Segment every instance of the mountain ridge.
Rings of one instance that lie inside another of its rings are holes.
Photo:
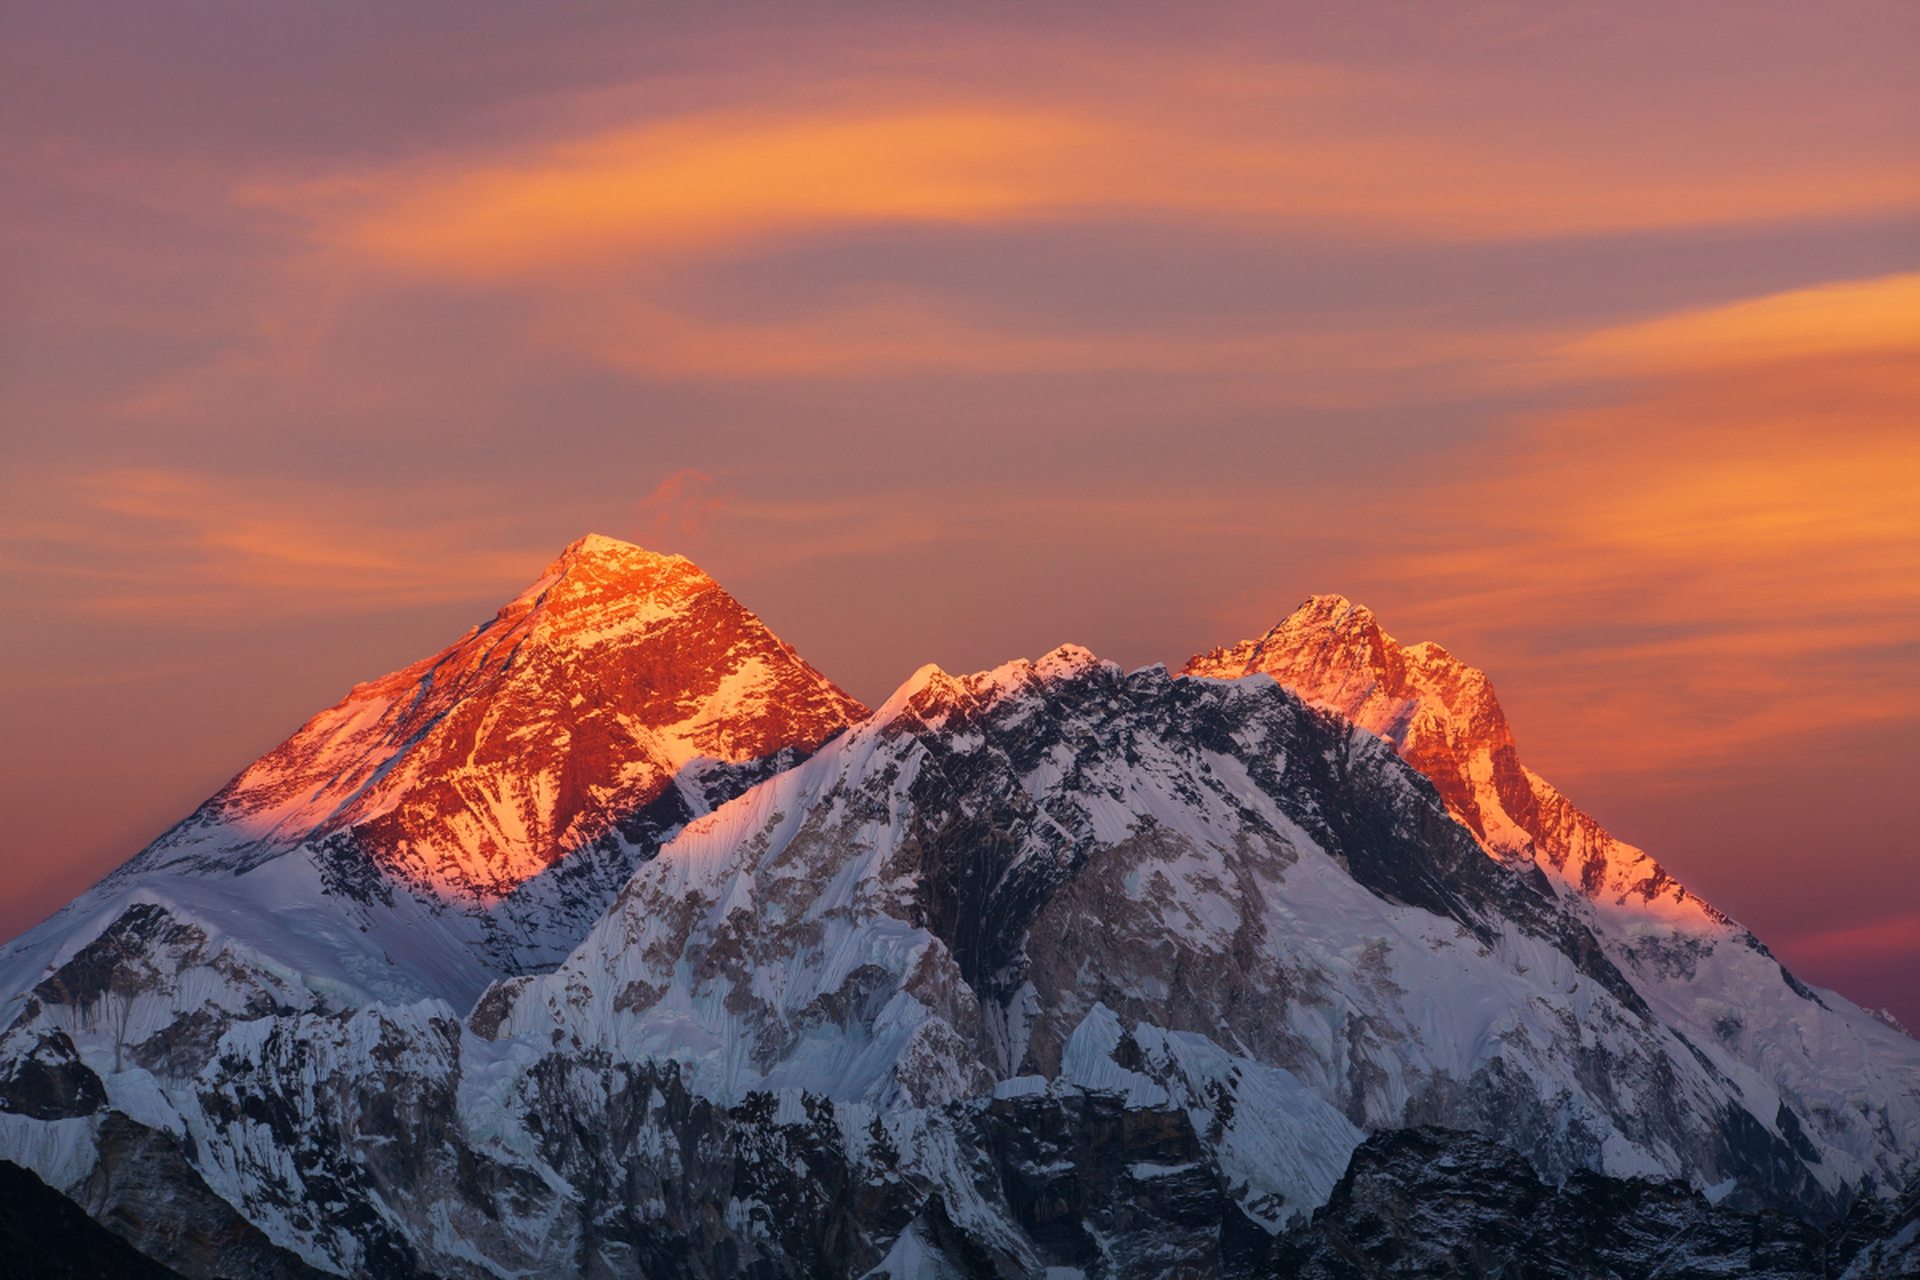
[[[1800,985],[1753,939],[1525,771],[1486,676],[1431,645],[1402,647],[1351,601],[1320,596],[1256,640],[1131,673],[1077,645],[968,675],[923,667],[868,713],[687,561],[590,535],[498,613],[436,656],[356,689],[0,962],[0,1153],[75,1196],[112,1178],[115,1142],[162,1152],[275,1248],[339,1274],[1027,1275],[1264,1274],[1352,1178],[1369,1134],[1416,1131],[1456,1153],[1460,1179],[1497,1166],[1487,1135],[1544,1179],[1680,1179],[1660,1211],[1719,1240],[1763,1206],[1823,1222],[1909,1184],[1920,1161],[1920,1049],[1837,996]],[[152,1180],[120,1180],[110,1202],[154,1228],[169,1210]],[[1372,1190],[1336,1205],[1343,1241]],[[1504,1171],[1520,1202],[1545,1194]]]
[[[439,653],[353,688],[55,917],[0,950],[0,982],[21,991],[59,955],[47,946],[79,913],[105,911],[95,933],[139,898],[193,912],[213,937],[231,937],[315,980],[346,1003],[441,996],[465,1005],[496,976],[557,963],[578,940],[636,866],[685,821],[802,756],[867,712],[689,561],[595,534],[573,542],[523,592]]]
[[[1430,640],[1405,647],[1384,631],[1372,611],[1337,594],[1314,595],[1261,637],[1192,657],[1182,668],[1185,674],[1232,678],[1261,672],[1382,737],[1437,786],[1450,811],[1495,855],[1531,861],[1591,897],[1630,898],[1671,915],[1724,922],[1725,916],[1691,893],[1647,853],[1614,838],[1520,761],[1510,725],[1487,676]]]
[[[825,734],[865,715],[865,707],[835,687],[685,557],[657,555],[598,534],[575,541],[511,602],[439,654],[362,684],[232,780],[187,823],[235,828],[262,842],[312,840],[348,828],[385,869],[449,897],[494,901],[575,849],[606,836],[616,811],[638,808],[662,794],[675,772],[698,760],[737,764]]]

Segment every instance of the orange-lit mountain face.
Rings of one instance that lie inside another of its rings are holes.
[[[1780,1242],[1737,1215],[1768,1207],[1823,1224],[1871,1200],[1858,1241],[1891,1240],[1920,1191],[1920,1046],[1838,995],[1801,985],[1760,945],[1524,770],[1487,679],[1431,644],[1402,648],[1345,599],[1318,597],[1262,639],[1194,659],[1178,679],[1157,665],[1130,672],[1073,646],[969,676],[923,668],[870,716],[686,560],[591,536],[572,546],[518,599],[437,657],[354,690],[141,854],[0,955],[0,1153],[171,1249],[181,1219],[249,1222],[309,1266],[340,1274],[948,1275],[994,1257],[1023,1274],[1300,1274],[1323,1208],[1374,1215],[1375,1192],[1417,1166],[1435,1205],[1490,1204],[1503,1221],[1534,1221],[1544,1177],[1608,1208],[1584,1238],[1627,1237],[1622,1275],[1672,1268],[1683,1237],[1712,1274],[1746,1274]],[[1769,1274],[1839,1274],[1853,1255],[1817,1244]],[[174,1160],[170,1176],[126,1175],[134,1143]],[[1421,1238],[1480,1239],[1475,1222],[1418,1220]],[[1031,1226],[1071,1181],[1089,1208]],[[1378,1158],[1396,1166],[1355,1192]]]
[[[1722,915],[1687,890],[1645,852],[1617,840],[1519,760],[1508,724],[1486,674],[1459,661],[1432,641],[1405,647],[1383,631],[1370,611],[1337,595],[1316,595],[1263,636],[1189,659],[1183,674],[1229,679],[1264,672],[1308,701],[1328,708],[1392,743],[1399,754],[1432,782],[1449,810],[1495,856],[1508,863],[1531,864],[1596,901],[1632,907],[1676,922],[1722,923]]]
[[[492,901],[578,850],[616,836],[621,823],[659,799],[682,778],[715,765],[755,761],[792,747],[806,753],[865,714],[865,708],[825,678],[691,562],[593,534],[573,544],[521,595],[448,649],[411,667],[358,687],[236,778],[195,816],[194,825],[217,824],[272,843],[313,842],[343,831],[388,874],[456,899]]]

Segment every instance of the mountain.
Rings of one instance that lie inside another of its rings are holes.
[[[1358,1274],[1418,1256],[1484,1275],[1499,1253],[1647,1275],[1680,1257],[1699,1274],[1904,1258],[1920,1150],[1920,1047],[1833,994],[1800,985],[1735,924],[1640,865],[1646,856],[1541,805],[1483,677],[1426,646],[1403,651],[1353,606],[1318,599],[1262,641],[1208,656],[1214,669],[1124,671],[1074,646],[967,677],[925,667],[868,716],[759,630],[744,665],[796,674],[791,694],[694,664],[685,697],[636,699],[576,767],[561,747],[591,734],[606,666],[651,634],[655,592],[675,628],[714,587],[688,565],[617,546],[582,545],[494,623],[501,636],[574,589],[634,629],[582,625],[558,640],[560,620],[528,623],[518,652],[469,640],[328,713],[14,954],[0,1055],[0,1156],[29,1168],[184,1275],[213,1273],[151,1226],[175,1220],[244,1225],[273,1264],[366,1276],[1096,1276]],[[476,958],[437,993],[417,957],[396,998],[296,964],[295,944],[226,928],[295,911],[370,927],[299,944],[334,955],[398,921]],[[573,864],[627,868],[565,955],[545,964],[496,919]],[[808,741],[742,740],[759,707],[810,706]],[[529,748],[469,787],[460,772],[497,727]],[[1637,1216],[1612,1236],[1593,1204]],[[406,719],[446,686],[444,713]],[[463,720],[460,672],[483,708]],[[568,767],[593,780],[561,803]]]
[[[1195,657],[1183,668],[1188,675],[1229,679],[1266,675],[1306,700],[1376,734],[1431,782],[1450,813],[1493,858],[1549,887],[1559,907],[1590,931],[1604,953],[1664,1024],[1674,1029],[1710,1069],[1740,1082],[1752,1108],[1764,1111],[1763,1097],[1779,1097],[1779,1132],[1797,1145],[1800,1132],[1860,1153],[1859,1141],[1909,1151],[1913,1138],[1860,1098],[1907,1087],[1884,1074],[1884,1055],[1855,1048],[1883,1040],[1863,1027],[1852,1003],[1809,987],[1782,966],[1756,937],[1689,891],[1648,854],[1616,839],[1520,761],[1508,723],[1486,676],[1430,642],[1404,647],[1383,631],[1373,613],[1335,594],[1312,597],[1262,637]],[[1890,1038],[1898,1058],[1912,1058],[1909,1046]]]
[[[512,602],[437,655],[350,691],[93,890],[0,953],[0,984],[11,993],[32,984],[68,938],[93,937],[137,903],[157,904],[216,939],[238,942],[347,1003],[439,997],[466,1005],[493,977],[554,964],[570,951],[636,867],[680,824],[798,759],[866,713],[693,564],[598,535],[576,541]]]
[[[1271,679],[1173,679],[1157,667],[1127,675],[1082,650],[963,679],[926,669],[846,738],[687,829],[662,857],[639,871],[607,918],[555,974],[508,982],[482,1000],[473,1022],[483,1032],[564,1042],[620,1060],[679,1061],[697,1090],[724,1101],[783,1087],[880,1108],[942,1105],[1018,1078],[1071,1076],[1075,1037],[1129,1037],[1157,1072],[1151,1085],[1188,1104],[1256,1080],[1284,1103],[1290,1135],[1243,1136],[1217,1117],[1207,1125],[1262,1155],[1225,1175],[1278,1205],[1316,1204],[1363,1131],[1418,1122],[1497,1132],[1555,1179],[1579,1168],[1683,1178],[1784,1208],[1840,1207],[1858,1186],[1903,1182],[1920,1135],[1920,1049],[1838,998],[1803,993],[1745,939],[1629,938],[1617,961],[1583,896],[1570,906],[1548,878],[1490,857],[1383,739],[1307,707]],[[1720,1003],[1723,1030],[1705,1037],[1661,1014],[1642,984],[1669,1006]],[[1695,960],[1691,978],[1665,964],[1675,951]],[[1250,1125],[1275,1106],[1228,1108]],[[1282,1178],[1271,1148],[1300,1163]]]
[[[5,1250],[9,1275],[22,1280],[182,1280],[179,1273],[156,1262],[97,1224],[74,1202],[45,1185],[29,1171],[0,1160],[0,1248]]]
[[[1491,854],[1522,865],[1536,865],[1556,883],[1646,918],[1695,928],[1726,924],[1723,916],[1687,890],[1646,853],[1616,840],[1519,760],[1511,731],[1488,678],[1430,641],[1405,648],[1382,630],[1371,611],[1334,594],[1314,596],[1263,636],[1189,659],[1184,674],[1229,679],[1264,673],[1315,705],[1325,707],[1386,740],[1435,786],[1450,812]]]
[[[1744,1277],[1748,1280],[1804,1280],[1818,1276],[1858,1279],[1920,1275],[1920,1189],[1892,1202],[1860,1199],[1846,1220],[1825,1231],[1783,1214],[1739,1212],[1679,1182],[1615,1179],[1580,1170],[1558,1187],[1544,1182],[1523,1159],[1497,1141],[1475,1134],[1422,1127],[1380,1132],[1358,1148],[1344,1178],[1308,1228],[1288,1234],[1279,1248],[1279,1272],[1303,1280],[1364,1280],[1383,1275],[1441,1275],[1476,1280],[1518,1275],[1553,1277]]]
[[[128,865],[127,876],[186,865],[231,865],[236,842],[259,853],[349,834],[357,853],[389,877],[457,899],[494,904],[575,852],[618,844],[638,813],[667,794],[687,769],[757,761],[797,745],[810,748],[866,713],[690,562],[592,535],[574,544],[496,617],[433,657],[355,690],[245,771],[184,824]]]

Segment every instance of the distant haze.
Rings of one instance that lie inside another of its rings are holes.
[[[345,690],[448,645],[589,530],[688,554],[827,675],[872,704],[925,661],[965,672],[1074,641],[1128,665],[1167,662],[1260,633],[1316,590],[1362,600],[1401,641],[1434,640],[1492,675],[1527,764],[1763,938],[1800,974],[1920,1025],[1920,109],[1920,11],[1908,4],[1471,4],[1447,5],[708,7],[452,4],[14,6],[0,21],[0,657],[0,936],[24,929],[140,847]]]

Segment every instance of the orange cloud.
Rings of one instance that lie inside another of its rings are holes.
[[[545,339],[611,366],[656,378],[755,377],[841,377],[904,372],[1247,372],[1289,375],[1289,397],[1296,402],[1371,402],[1393,393],[1378,378],[1384,372],[1441,375],[1462,386],[1475,380],[1473,369],[1539,348],[1540,335],[1522,331],[1418,328],[1380,323],[1368,328],[1252,331],[1216,325],[1198,331],[1028,327],[977,320],[929,298],[895,295],[824,308],[795,320],[714,322],[687,316],[636,299],[605,299],[548,308],[539,325]]]
[[[517,163],[485,163],[419,180],[384,175],[373,180],[374,207],[340,228],[345,243],[385,259],[458,276],[512,275],[543,267],[636,254],[649,257],[782,229],[889,220],[984,221],[1002,218],[1063,194],[1061,178],[1046,172],[1061,156],[1100,144],[1098,130],[1063,117],[976,109],[802,120],[740,118],[729,113],[657,124],[567,141]]]
[[[1837,282],[1685,313],[1592,334],[1555,352],[1566,373],[1677,373],[1775,361],[1899,351],[1920,352],[1920,272],[1856,281]]]
[[[319,248],[309,272],[331,290],[375,290],[427,281],[527,292],[539,331],[590,359],[649,378],[822,377],[945,371],[1232,370],[1350,380],[1329,395],[1348,399],[1385,360],[1482,363],[1496,379],[1575,376],[1741,348],[1740,327],[1788,325],[1782,315],[1672,318],[1665,328],[1593,334],[1552,357],[1541,355],[1566,335],[1266,333],[1222,323],[1208,333],[1115,333],[965,314],[943,298],[783,299],[779,314],[714,320],[668,281],[691,266],[759,252],[786,239],[906,226],[984,228],[1134,222],[1230,227],[1238,234],[1385,240],[1497,241],[1920,210],[1920,169],[1866,146],[1843,154],[1772,129],[1766,153],[1738,141],[1757,131],[1750,121],[1709,146],[1675,134],[1649,146],[1645,121],[1559,103],[1550,128],[1484,108],[1489,88],[1438,73],[1364,74],[1360,69],[1109,48],[937,39],[897,51],[916,79],[840,79],[781,66],[718,83],[690,74],[670,99],[753,104],[665,111],[645,85],[616,87],[555,109],[533,137],[306,177],[252,180],[234,191],[241,202],[296,214]]]
[[[489,495],[436,491],[433,511],[420,510],[418,493],[389,508],[363,487],[217,478],[200,474],[150,469],[21,477],[7,518],[0,526],[0,565],[20,577],[20,603],[53,603],[82,612],[172,622],[215,621],[238,612],[291,615],[428,604],[517,590],[540,551],[498,546],[500,530]]]
[[[718,111],[602,129],[514,151],[292,183],[252,183],[241,198],[306,214],[332,247],[407,270],[472,281],[566,276],[620,262],[664,263],[772,236],[887,223],[982,224],[1133,217],[1220,220],[1251,227],[1452,240],[1562,235],[1910,209],[1920,205],[1920,175],[1909,165],[1867,161],[1789,175],[1734,159],[1682,157],[1656,168],[1642,155],[1521,148],[1483,127],[1477,134],[1428,127],[1401,101],[1388,119],[1356,108],[1352,84],[1329,93],[1325,76],[1300,78],[1318,100],[1286,110],[1249,111],[1245,85],[1263,72],[1275,86],[1287,86],[1291,69],[1224,66],[1187,80],[1194,94],[1176,111],[1145,115],[1139,86],[1121,79],[1060,85],[1051,97],[910,93],[880,86],[869,100],[816,111]]]
[[[1455,461],[1465,478],[1410,496],[1402,527],[1416,549],[1385,549],[1368,569],[1423,617],[1422,629],[1528,686],[1555,691],[1528,711],[1560,749],[1540,765],[1545,773],[1660,771],[1719,759],[1813,724],[1836,727],[1920,716],[1920,677],[1910,657],[1920,640],[1920,333],[1905,324],[1916,277],[1805,290],[1618,330],[1584,347],[1649,375],[1630,398],[1601,408],[1541,415],[1498,449],[1481,448]]]

